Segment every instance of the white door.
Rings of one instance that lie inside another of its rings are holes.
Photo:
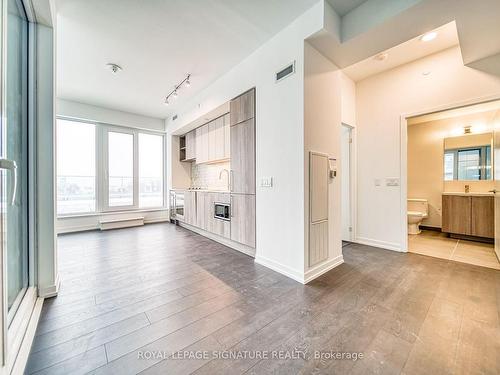
[[[342,241],[352,241],[352,226],[351,193],[351,150],[352,128],[349,126],[343,124],[341,130],[341,169],[340,173],[341,183],[341,206],[342,228]]]

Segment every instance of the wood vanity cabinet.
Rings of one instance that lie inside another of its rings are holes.
[[[494,238],[494,198],[491,196],[477,196],[455,195],[442,195],[442,231],[447,233],[456,234],[479,237],[490,238]]]

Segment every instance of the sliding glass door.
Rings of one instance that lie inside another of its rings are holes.
[[[7,17],[6,60],[6,81],[4,90],[5,120],[2,124],[1,160],[0,165],[2,169],[2,236],[6,276],[4,280],[6,284],[8,323],[10,325],[21,303],[29,285],[28,212],[28,64],[28,22],[22,2],[18,0],[7,0]]]

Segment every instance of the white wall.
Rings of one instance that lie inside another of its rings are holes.
[[[337,160],[337,167],[340,163],[341,153],[340,147],[341,115],[342,102],[341,93],[341,73],[335,65],[309,44],[305,42],[304,93],[304,207],[305,221],[304,225],[305,239],[305,249],[309,248],[309,152],[312,151],[324,153]],[[329,190],[328,225],[328,259],[312,268],[308,267],[308,251],[305,252],[305,262],[306,280],[311,279],[319,274],[323,273],[343,262],[341,240],[341,181],[340,176],[330,181]]]
[[[304,270],[304,98],[303,92],[304,39],[322,27],[323,2],[319,2],[246,59],[199,94],[179,111],[177,120],[169,124],[167,131],[171,133],[181,129],[202,115],[214,109],[252,87],[256,87],[256,176],[257,180],[256,201],[256,261],[303,282]],[[278,83],[275,82],[275,73],[292,61],[296,61],[296,73]],[[273,188],[261,188],[259,182],[261,177],[273,176]]]
[[[77,102],[58,98],[56,111],[58,116],[64,116],[79,119],[105,123],[107,124],[123,126],[158,131],[165,131],[165,123],[163,119],[155,118],[116,110]]]
[[[357,241],[398,250],[405,249],[406,244],[403,235],[405,217],[402,213],[401,190],[406,191],[406,176],[401,174],[401,157],[400,150],[401,132],[400,117],[405,114],[412,114],[428,112],[435,109],[475,100],[480,101],[487,97],[500,96],[500,78],[463,66],[459,47],[450,49],[368,78],[356,84],[357,161],[357,199]],[[386,187],[383,180],[388,177],[400,177],[402,185],[397,187]],[[374,186],[375,179],[381,179],[381,186]],[[421,74],[428,71],[429,75]]]

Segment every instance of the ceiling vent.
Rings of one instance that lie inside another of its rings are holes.
[[[276,82],[278,82],[295,73],[295,61],[276,73]]]

